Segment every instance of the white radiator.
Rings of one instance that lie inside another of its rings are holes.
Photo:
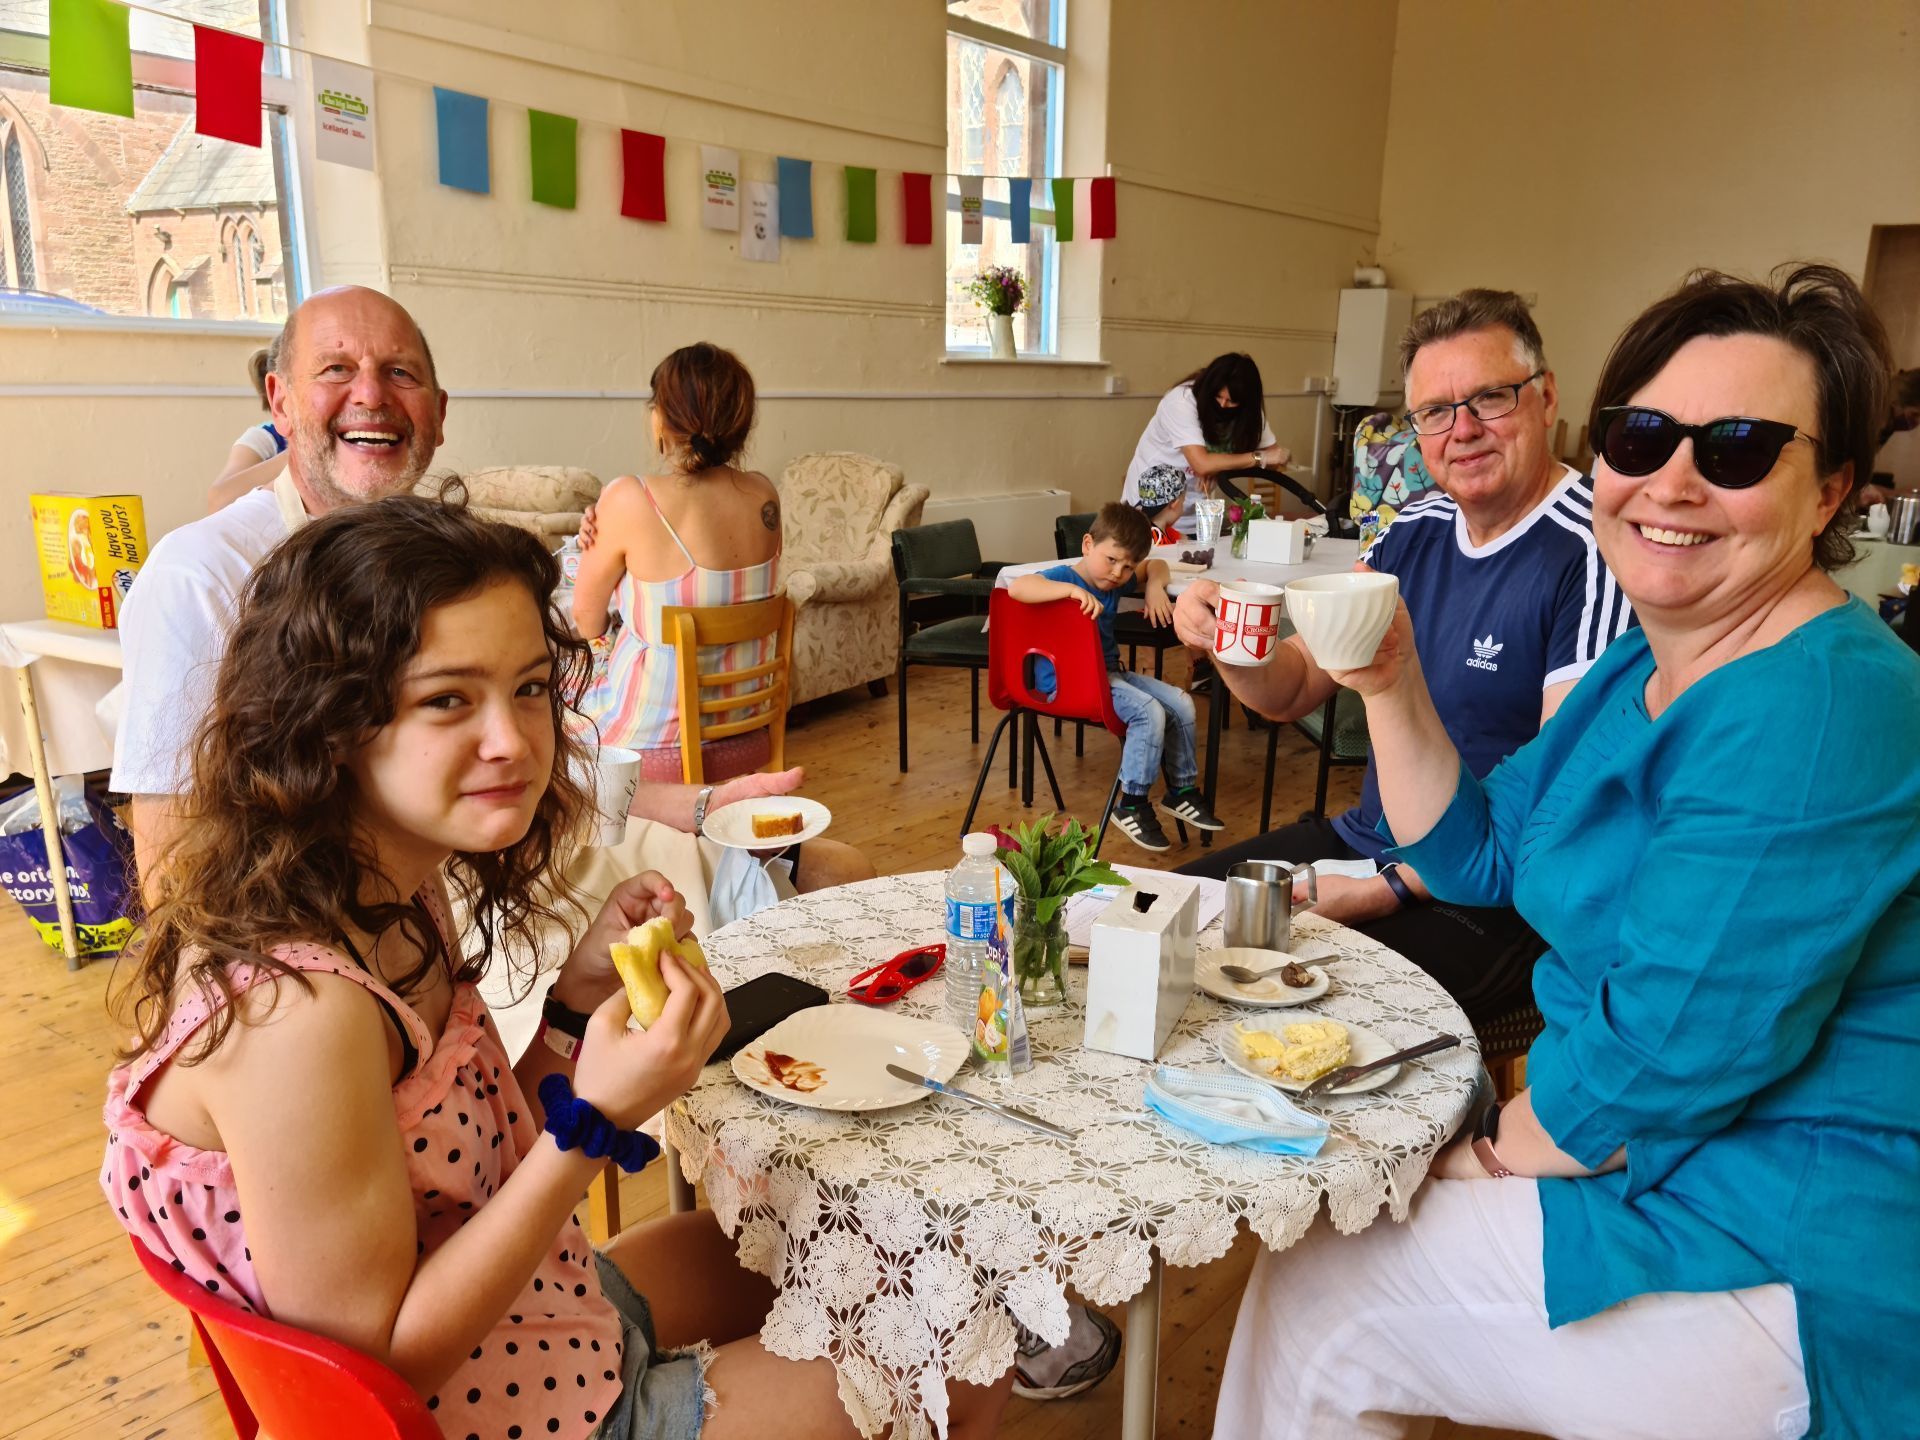
[[[1059,488],[1005,494],[929,499],[924,508],[922,524],[970,518],[974,524],[983,559],[1016,562],[1055,558],[1054,519],[1072,511],[1072,494]]]

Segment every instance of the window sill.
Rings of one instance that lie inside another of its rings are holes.
[[[209,336],[271,338],[283,328],[279,322],[245,321],[213,321],[156,317],[75,314],[18,314],[0,313],[0,329],[51,332],[62,331],[154,333],[175,336]]]
[[[1110,362],[1100,359],[1078,359],[1046,355],[1021,355],[1011,359],[998,358],[985,353],[947,352],[938,362],[943,365],[980,366],[1042,366],[1099,369],[1110,368]]]

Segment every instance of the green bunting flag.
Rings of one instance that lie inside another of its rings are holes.
[[[1070,178],[1056,178],[1051,180],[1051,192],[1055,217],[1054,227],[1056,240],[1060,242],[1073,241],[1074,211],[1074,181]]]
[[[872,168],[847,166],[845,170],[847,210],[846,237],[849,242],[874,243],[877,239],[877,171]]]
[[[131,118],[134,113],[130,40],[129,10],[108,0],[52,0],[49,16],[50,71],[49,94],[52,103]]]
[[[569,210],[575,208],[577,197],[577,119],[535,110],[529,110],[529,135],[533,201]]]

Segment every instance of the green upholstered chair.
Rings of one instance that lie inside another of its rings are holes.
[[[893,531],[892,556],[899,589],[900,641],[897,680],[899,768],[904,773],[908,768],[908,667],[916,665],[969,669],[971,684],[972,740],[979,743],[980,673],[988,663],[985,608],[1002,562],[983,562],[972,521],[961,519]]]

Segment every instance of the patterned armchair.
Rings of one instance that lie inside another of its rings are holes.
[[[472,471],[461,477],[474,513],[487,520],[511,524],[535,534],[552,551],[578,531],[584,509],[598,498],[602,483],[590,472],[572,467],[550,466],[508,466]],[[421,488],[431,490],[432,481]]]
[[[896,669],[899,642],[898,599],[890,548],[893,531],[918,525],[929,490],[905,483],[900,467],[855,452],[826,452],[800,456],[788,465],[778,481],[784,519],[784,554],[781,569],[787,593],[797,607],[790,703],[796,704],[858,684],[882,681]]]

